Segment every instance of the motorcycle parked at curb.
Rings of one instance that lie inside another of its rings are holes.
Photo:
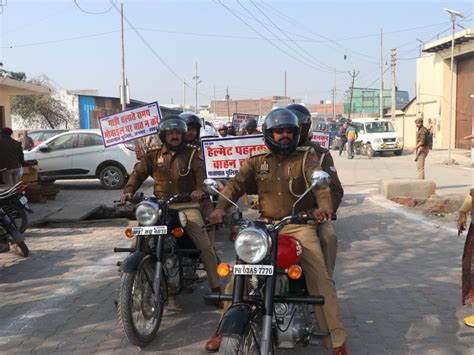
[[[219,325],[218,333],[223,336],[219,350],[219,354],[273,354],[275,348],[293,348],[310,344],[317,344],[319,340],[329,334],[318,329],[314,322],[313,309],[314,305],[324,305],[324,296],[308,296],[302,270],[299,264],[303,251],[302,246],[299,241],[291,236],[279,233],[286,224],[306,224],[315,218],[305,213],[295,213],[295,206],[314,188],[324,189],[329,186],[330,176],[323,171],[314,171],[311,176],[311,185],[293,204],[292,213],[274,224],[256,220],[254,221],[242,219],[238,206],[219,192],[215,180],[209,179],[204,180],[205,192],[219,194],[238,209],[230,217],[234,224],[239,225],[239,231],[235,240],[236,262],[234,266],[224,263],[218,264],[218,273],[222,278],[232,273],[236,276],[234,280],[233,294],[212,294],[204,297],[209,301],[229,301],[233,303],[223,316]]]
[[[29,254],[29,250],[25,242],[25,238],[21,235],[25,232],[28,223],[26,211],[33,212],[28,205],[28,200],[24,194],[25,188],[20,182],[5,190],[0,192],[0,244],[6,245],[4,252],[9,251],[9,245],[11,245],[20,256],[27,257]]]
[[[189,194],[179,194],[165,200],[152,197],[143,198],[135,208],[135,216],[140,226],[127,229],[125,233],[128,238],[135,238],[135,243],[129,248],[114,248],[114,252],[126,252],[131,253],[123,261],[118,263],[121,274],[121,282],[118,301],[118,315],[120,323],[129,341],[134,345],[145,346],[153,340],[160,327],[164,306],[170,296],[179,294],[184,288],[190,286],[199,281],[197,270],[203,270],[200,258],[200,252],[184,229],[188,223],[184,212],[174,208],[173,204],[191,202]]]

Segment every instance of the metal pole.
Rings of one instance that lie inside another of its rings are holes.
[[[216,103],[216,92],[215,83],[214,85],[214,104],[212,110],[213,108],[214,115],[214,119],[216,119],[216,113],[215,109]]]
[[[195,84],[195,112],[198,113],[198,79],[198,65],[196,60],[196,67]]]
[[[336,101],[335,103],[336,97],[336,70],[334,67],[334,80],[333,97],[333,120],[337,119],[336,118]]]
[[[453,104],[453,94],[454,64],[454,49],[455,27],[455,22],[456,16],[451,15],[452,25],[452,30],[451,53],[451,62],[450,67],[451,71],[450,86],[450,107],[448,137],[448,164],[452,164],[451,157],[451,142],[452,126]]]
[[[287,93],[287,81],[286,70],[284,73],[284,95],[286,99]]]
[[[186,82],[187,81],[183,80],[183,111],[187,110],[185,109],[186,93]]]
[[[355,69],[354,70],[352,75],[349,71],[349,74],[352,78],[351,90],[350,99],[349,113],[348,118],[350,121],[352,109],[353,94],[355,79],[355,77],[359,75],[359,70],[356,74]]]
[[[379,114],[380,118],[383,118],[383,105],[384,107],[383,98],[383,30],[381,27],[380,46],[380,82],[379,103]]]
[[[394,123],[396,115],[395,116],[396,106],[396,74],[395,70],[396,66],[396,48],[392,48],[391,51],[391,82],[392,80],[391,87],[391,117],[392,123]]]
[[[121,101],[122,107],[122,111],[126,110],[126,88],[125,67],[125,59],[124,38],[124,24],[123,7],[123,3],[121,3],[121,33],[122,65],[122,82],[121,95],[122,99]]]

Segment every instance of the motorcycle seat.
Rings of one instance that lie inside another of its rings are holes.
[[[2,199],[8,197],[13,194],[16,193],[17,188],[23,183],[21,182],[19,182],[14,185],[3,190],[0,190],[0,199]]]

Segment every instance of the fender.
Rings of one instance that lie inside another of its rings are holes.
[[[138,267],[142,261],[142,260],[148,255],[142,252],[134,252],[134,253],[127,256],[120,266],[120,270],[121,272],[130,273],[137,271]]]
[[[248,304],[237,304],[228,309],[224,315],[219,325],[218,333],[224,335],[243,335],[252,313],[252,306]]]

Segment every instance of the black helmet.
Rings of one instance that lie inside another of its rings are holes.
[[[224,130],[227,131],[228,129],[227,125],[223,124],[219,126],[218,131]]]
[[[299,125],[297,116],[290,110],[282,108],[278,108],[271,111],[266,117],[263,126],[264,141],[268,148],[273,152],[278,154],[287,155],[295,151],[298,145],[301,130]],[[273,130],[278,128],[292,128],[295,132],[295,137],[289,144],[283,144],[275,141],[273,137]]]
[[[166,142],[165,138],[166,132],[175,129],[182,133],[182,138],[184,143],[185,132],[186,134],[187,130],[187,126],[185,122],[180,116],[176,115],[169,115],[165,117],[164,117],[162,121],[160,122],[159,127],[159,137],[162,143]]]
[[[311,125],[311,114],[309,110],[304,106],[300,104],[292,104],[285,107],[290,110],[297,116],[301,131],[299,145],[307,141],[309,132]]]
[[[191,112],[183,112],[178,116],[180,117],[184,120],[187,125],[196,125],[198,130],[201,128],[202,128],[202,121],[195,113]]]
[[[257,128],[257,121],[254,119],[250,119],[245,122],[243,127],[247,132],[249,134],[254,133]]]

